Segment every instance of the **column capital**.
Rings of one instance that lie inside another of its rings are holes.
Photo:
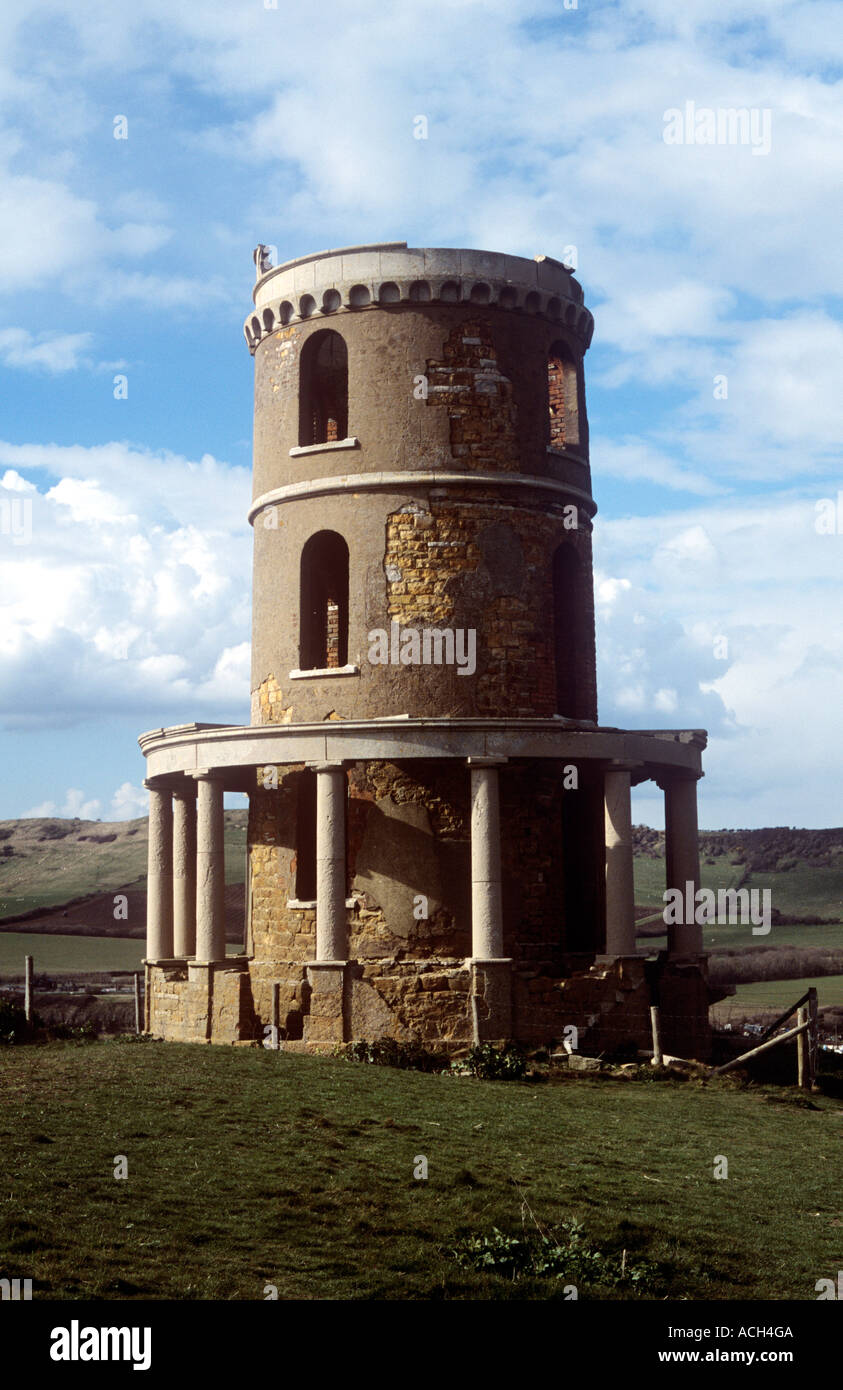
[[[507,756],[480,755],[482,756],[470,756],[466,758],[466,763],[469,768],[496,768],[507,764],[509,760]]]
[[[179,799],[195,801],[197,794],[197,788],[192,777],[186,776],[179,785],[172,787],[173,796]]]
[[[204,768],[202,769],[194,769],[186,773],[184,777],[198,781],[222,781],[224,777],[224,773],[223,769]]]
[[[142,784],[144,788],[149,791],[170,791],[171,787],[166,777],[145,778]]]
[[[703,771],[678,767],[679,768],[667,770],[663,769],[651,779],[663,791],[670,785],[683,782],[698,781],[706,775]]]
[[[315,760],[305,762],[306,769],[312,770],[318,773],[342,772],[345,771],[345,762],[341,760],[339,761]]]
[[[644,766],[643,761],[619,758],[609,760],[605,765],[605,771],[635,771]]]

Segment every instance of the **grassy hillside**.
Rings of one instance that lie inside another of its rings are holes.
[[[47,908],[99,893],[113,893],[127,886],[145,886],[149,826],[146,818],[114,823],[38,818],[0,822],[0,921],[34,909]],[[231,885],[245,882],[246,810],[225,811],[226,880]]]
[[[451,1253],[464,1238],[498,1229],[518,1237],[578,1217],[598,1249],[656,1270],[645,1297],[814,1300],[816,1279],[837,1275],[843,1217],[843,1107],[819,1096],[809,1109],[798,1095],[737,1086],[572,1077],[560,1084],[491,1083],[405,1072],[328,1059],[250,1050],[109,1042],[96,1044],[0,1048],[0,1147],[8,1180],[0,1197],[0,1264],[6,1276],[32,1277],[35,1298],[263,1299],[266,1284],[276,1284],[280,1298],[389,1299],[562,1298],[566,1278],[511,1278],[462,1268]],[[642,1297],[630,1280],[611,1286],[582,1273],[574,1279],[581,1299]],[[112,1164],[119,1153],[128,1157],[128,1181],[115,1181]],[[719,1153],[728,1156],[728,1179],[715,1181],[712,1162]],[[421,1155],[428,1159],[428,1181],[413,1179]]]
[[[715,890],[739,886],[772,891],[772,908],[783,915],[843,922],[843,829],[793,830],[774,828],[765,830],[700,832],[701,886]],[[664,833],[637,825],[633,831],[636,902],[660,907],[665,880]]]

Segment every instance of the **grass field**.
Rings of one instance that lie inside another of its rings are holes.
[[[843,976],[827,976],[823,977],[757,982],[737,986],[735,995],[714,1006],[711,1018],[719,1020],[728,1019],[731,1014],[749,1013],[765,1009],[780,1012],[795,1001],[811,987],[817,988],[819,1007],[834,1006],[843,1006]]]
[[[662,906],[665,887],[665,861],[663,857],[636,854],[634,860],[635,901],[642,904],[653,904],[654,910]],[[701,862],[700,871],[700,882],[702,887],[715,890],[734,886],[742,870],[725,856],[720,856],[712,866]]]
[[[35,1298],[263,1299],[265,1284],[276,1284],[281,1298],[405,1299],[562,1298],[564,1279],[518,1280],[460,1269],[450,1252],[462,1237],[498,1229],[515,1234],[534,1229],[526,1204],[544,1228],[577,1216],[600,1248],[656,1263],[662,1284],[648,1297],[814,1300],[816,1279],[835,1276],[843,1261],[843,1106],[820,1096],[808,1110],[783,1090],[772,1105],[767,1092],[735,1085],[572,1078],[563,1084],[487,1083],[258,1050],[110,1042],[0,1048],[2,1190],[0,1194],[0,1266],[7,1277],[32,1277]],[[579,1298],[637,1297],[628,1284],[612,1289],[581,1284]],[[128,1181],[115,1181],[112,1164],[119,1153],[128,1159]],[[714,1155],[728,1156],[729,1179],[713,1179]],[[429,1179],[412,1178],[420,1154],[428,1158]]]
[[[0,936],[0,975],[22,974],[24,970],[24,958],[27,953],[33,956],[35,972],[66,973],[115,970],[137,971],[141,969],[145,942],[139,939],[49,935],[18,932],[2,932]]]
[[[100,971],[139,971],[145,952],[145,941],[141,939],[52,935],[20,932],[1,932],[0,937],[0,975],[23,974],[25,954],[32,954],[34,961],[34,971],[55,974]],[[227,955],[239,954],[239,948],[229,943]]]
[[[790,946],[804,949],[815,947],[843,950],[843,923],[782,925],[773,924],[768,935],[752,936],[751,925],[724,924],[705,925],[702,942],[706,951],[753,947],[781,947]],[[667,934],[656,936],[639,936],[637,940],[638,948],[652,954],[667,947]]]
[[[785,871],[751,873],[743,886],[759,890],[770,889],[772,908],[786,914],[808,917],[839,918],[843,924],[843,869],[829,866],[815,866],[797,863],[792,869]],[[653,904],[655,910],[662,904],[665,885],[665,862],[663,857],[636,854],[634,862],[635,900],[641,904]],[[743,866],[733,864],[727,856],[718,856],[711,865],[702,859],[700,870],[700,887],[716,890],[736,886]],[[798,931],[801,927],[790,927],[789,931]]]

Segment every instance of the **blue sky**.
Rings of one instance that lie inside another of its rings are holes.
[[[636,727],[709,727],[700,818],[703,826],[840,825],[843,518],[831,534],[818,533],[816,504],[843,491],[840,443],[843,422],[840,228],[843,223],[843,16],[833,2],[650,0],[641,4],[512,0],[400,0],[370,9],[327,0],[316,9],[267,0],[134,0],[131,6],[4,0],[0,24],[0,523],[0,817],[57,813],[113,818],[144,813],[139,731],[191,719],[247,722],[252,366],[241,332],[253,282],[252,247],[269,242],[283,260],[332,246],[386,240],[558,256],[571,245],[597,330],[585,363],[592,446],[601,723]],[[665,143],[666,111],[742,108],[769,122],[769,145]],[[660,795],[637,795],[635,817],[661,824]],[[31,502],[31,537],[9,534]],[[114,400],[114,374],[127,377],[128,399]],[[414,117],[428,117],[428,139],[413,139]],[[128,139],[113,139],[116,117],[126,117]]]

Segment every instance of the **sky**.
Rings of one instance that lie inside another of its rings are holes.
[[[593,481],[600,724],[709,729],[699,820],[703,828],[841,825],[843,768],[841,575],[843,571],[843,255],[843,10],[827,0],[645,0],[642,4],[587,0],[388,0],[380,6],[325,0],[317,7],[270,0],[2,1],[0,34],[0,818],[50,814],[112,820],[146,813],[139,732],[185,721],[248,723],[251,535],[248,525],[253,367],[242,333],[254,278],[252,248],[269,243],[282,261],[330,247],[387,240],[573,259],[597,327],[585,363]],[[662,794],[648,783],[634,797],[635,820],[663,826]],[[747,112],[730,130],[724,110]]]

